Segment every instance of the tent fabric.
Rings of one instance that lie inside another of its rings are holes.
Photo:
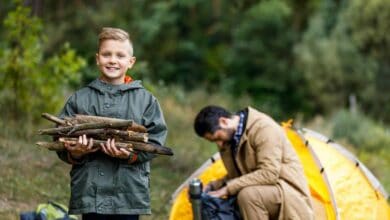
[[[199,178],[203,184],[207,184],[209,182],[220,178],[226,175],[227,172],[220,157],[220,153],[216,153],[208,160],[188,178],[184,182],[174,193],[172,197],[173,199],[173,204],[170,213],[170,220],[189,220],[193,219],[192,209],[191,204],[188,197],[188,185],[190,181],[194,178]]]
[[[291,124],[283,124],[284,129],[289,140],[296,151],[299,158],[302,164],[307,181],[308,181],[309,187],[311,193],[314,211],[316,215],[316,219],[326,219],[330,220],[339,219],[338,215],[335,201],[333,196],[333,192],[329,184],[328,178],[319,158],[313,152],[312,146],[306,141],[302,135],[295,130],[291,129]]]
[[[380,183],[370,171],[348,151],[343,147],[335,143],[327,137],[308,129],[297,130],[291,128],[291,123],[282,123],[286,133],[303,165],[305,175],[308,181],[314,207],[315,219],[325,219],[330,220],[337,219],[371,219],[390,220],[390,207],[386,200],[388,195]],[[188,197],[188,187],[189,181],[196,177],[206,184],[211,181],[217,179],[227,174],[220,157],[217,152],[210,160],[208,160],[189,177],[174,193],[172,199],[172,205],[169,218],[171,220],[188,220],[193,219],[191,204]]]
[[[327,174],[336,202],[338,211],[342,219],[389,219],[388,213],[387,194],[381,186],[378,181],[367,168],[361,168],[365,167],[360,161],[344,148],[331,140],[311,130],[307,129],[303,130],[304,136],[312,147],[316,155],[320,155],[322,164]]]

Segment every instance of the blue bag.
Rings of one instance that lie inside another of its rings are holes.
[[[202,217],[202,220],[240,220],[242,219],[239,211],[239,208],[236,202],[236,197],[234,196],[229,197],[226,199],[219,198],[211,196],[205,193],[202,193],[201,197],[202,205],[201,213]]]

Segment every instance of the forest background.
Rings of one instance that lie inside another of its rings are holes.
[[[0,215],[6,219],[17,219],[20,212],[36,209],[36,204],[52,200],[67,204],[69,196],[69,166],[59,160],[54,153],[34,146],[35,141],[43,139],[37,135],[37,130],[51,125],[41,118],[41,113],[46,112],[57,114],[71,93],[89,82],[98,76],[95,59],[98,32],[105,26],[119,27],[129,31],[133,40],[137,63],[129,73],[133,78],[142,80],[144,84],[159,100],[164,112],[169,129],[169,133],[166,145],[172,147],[175,153],[173,157],[160,156],[153,161],[151,177],[153,215],[142,219],[167,219],[170,207],[171,194],[199,165],[213,154],[217,148],[195,136],[192,125],[194,117],[199,109],[209,104],[221,105],[234,111],[249,105],[269,114],[280,122],[294,118],[296,128],[308,127],[320,132],[340,142],[355,154],[379,178],[386,190],[390,192],[390,129],[390,0],[298,0],[175,0],[135,1],[59,0],[55,1],[33,0],[0,1],[0,151]]]

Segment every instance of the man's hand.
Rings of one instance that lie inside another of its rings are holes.
[[[209,182],[204,188],[203,186],[203,192],[207,192],[206,193],[210,191],[216,190],[214,187],[214,183],[213,182],[215,181],[213,181]]]
[[[121,148],[117,148],[115,145],[115,139],[108,139],[106,143],[104,145],[102,142],[101,147],[101,148],[105,154],[106,154],[112,157],[123,159],[128,159],[130,156],[131,151],[127,149]]]
[[[206,194],[208,194],[212,196],[220,198],[224,197],[228,195],[227,187],[225,186],[215,191],[210,191]]]
[[[76,159],[80,159],[83,155],[93,152],[95,152],[100,149],[98,148],[93,148],[93,139],[91,138],[88,140],[85,134],[84,136],[79,136],[79,140],[77,141],[65,141],[64,139],[60,138],[59,141],[64,143],[64,146],[71,155],[72,157]]]

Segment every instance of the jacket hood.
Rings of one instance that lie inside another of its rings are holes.
[[[133,89],[139,89],[143,88],[143,87],[140,80],[136,80],[131,82],[132,83],[125,83],[117,85],[112,84],[104,82],[99,79],[95,79],[95,80],[88,84],[87,87],[94,89],[100,92],[106,92],[113,93],[120,92]]]

